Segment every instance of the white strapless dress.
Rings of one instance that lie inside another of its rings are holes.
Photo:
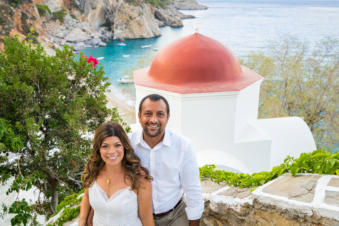
[[[109,198],[104,190],[95,182],[89,189],[89,201],[91,206],[94,210],[93,225],[96,226],[143,226],[138,215],[138,209],[137,196],[135,192],[129,187],[124,188],[118,191]]]

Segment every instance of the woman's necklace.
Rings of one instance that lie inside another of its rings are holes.
[[[110,178],[107,174],[107,178],[106,181],[107,185],[110,185],[112,178]]]

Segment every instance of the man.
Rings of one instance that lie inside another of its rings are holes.
[[[191,144],[188,140],[166,128],[170,115],[169,104],[165,98],[156,94],[151,94],[142,99],[139,106],[138,118],[142,129],[135,132],[130,136],[131,143],[136,153],[141,160],[141,164],[149,170],[150,174],[153,178],[152,187],[153,212],[155,224],[159,226],[171,225],[172,226],[192,226],[199,225],[200,219],[204,208],[204,204],[202,199],[201,188],[199,173],[194,151]],[[185,194],[186,204],[182,201],[183,193]]]

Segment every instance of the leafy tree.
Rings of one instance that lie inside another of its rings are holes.
[[[295,116],[301,116],[310,128],[319,148],[326,150],[338,151],[339,147],[339,124],[338,120],[339,110],[339,45],[338,40],[328,38],[319,42],[311,49],[307,44],[291,38],[287,38],[278,42],[271,43],[269,54],[252,54],[242,62],[260,74],[265,78],[262,84],[260,98],[259,117],[265,118],[270,117]]]
[[[59,201],[72,192],[78,192],[81,188],[80,176],[91,147],[90,136],[99,125],[107,119],[123,123],[116,109],[110,109],[106,107],[107,102],[105,92],[109,86],[102,67],[93,67],[92,63],[87,63],[86,58],[76,59],[71,48],[66,46],[63,50],[56,50],[55,56],[48,56],[40,45],[35,46],[24,41],[20,42],[17,38],[6,38],[4,52],[0,54],[0,181],[4,183],[14,177],[8,192],[28,190],[34,185],[43,194],[43,198],[30,208],[36,212],[43,214],[50,214],[54,212]],[[10,209],[14,213],[19,213],[23,224],[27,221],[27,207],[24,201],[14,203]],[[19,211],[20,206],[26,207]],[[21,221],[17,217],[16,222]]]

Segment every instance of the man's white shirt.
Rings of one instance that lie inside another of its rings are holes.
[[[189,220],[193,220],[200,219],[204,208],[204,204],[202,198],[201,187],[198,167],[194,151],[192,145],[186,138],[174,133],[170,129],[165,129],[165,134],[163,140],[153,148],[150,148],[148,144],[143,140],[142,130],[141,128],[129,135],[131,144],[139,158],[141,159],[141,165],[149,170],[150,175],[153,177],[152,186],[152,192],[153,210],[155,214],[166,212],[174,207],[178,203],[184,192],[186,200],[186,213]]]

